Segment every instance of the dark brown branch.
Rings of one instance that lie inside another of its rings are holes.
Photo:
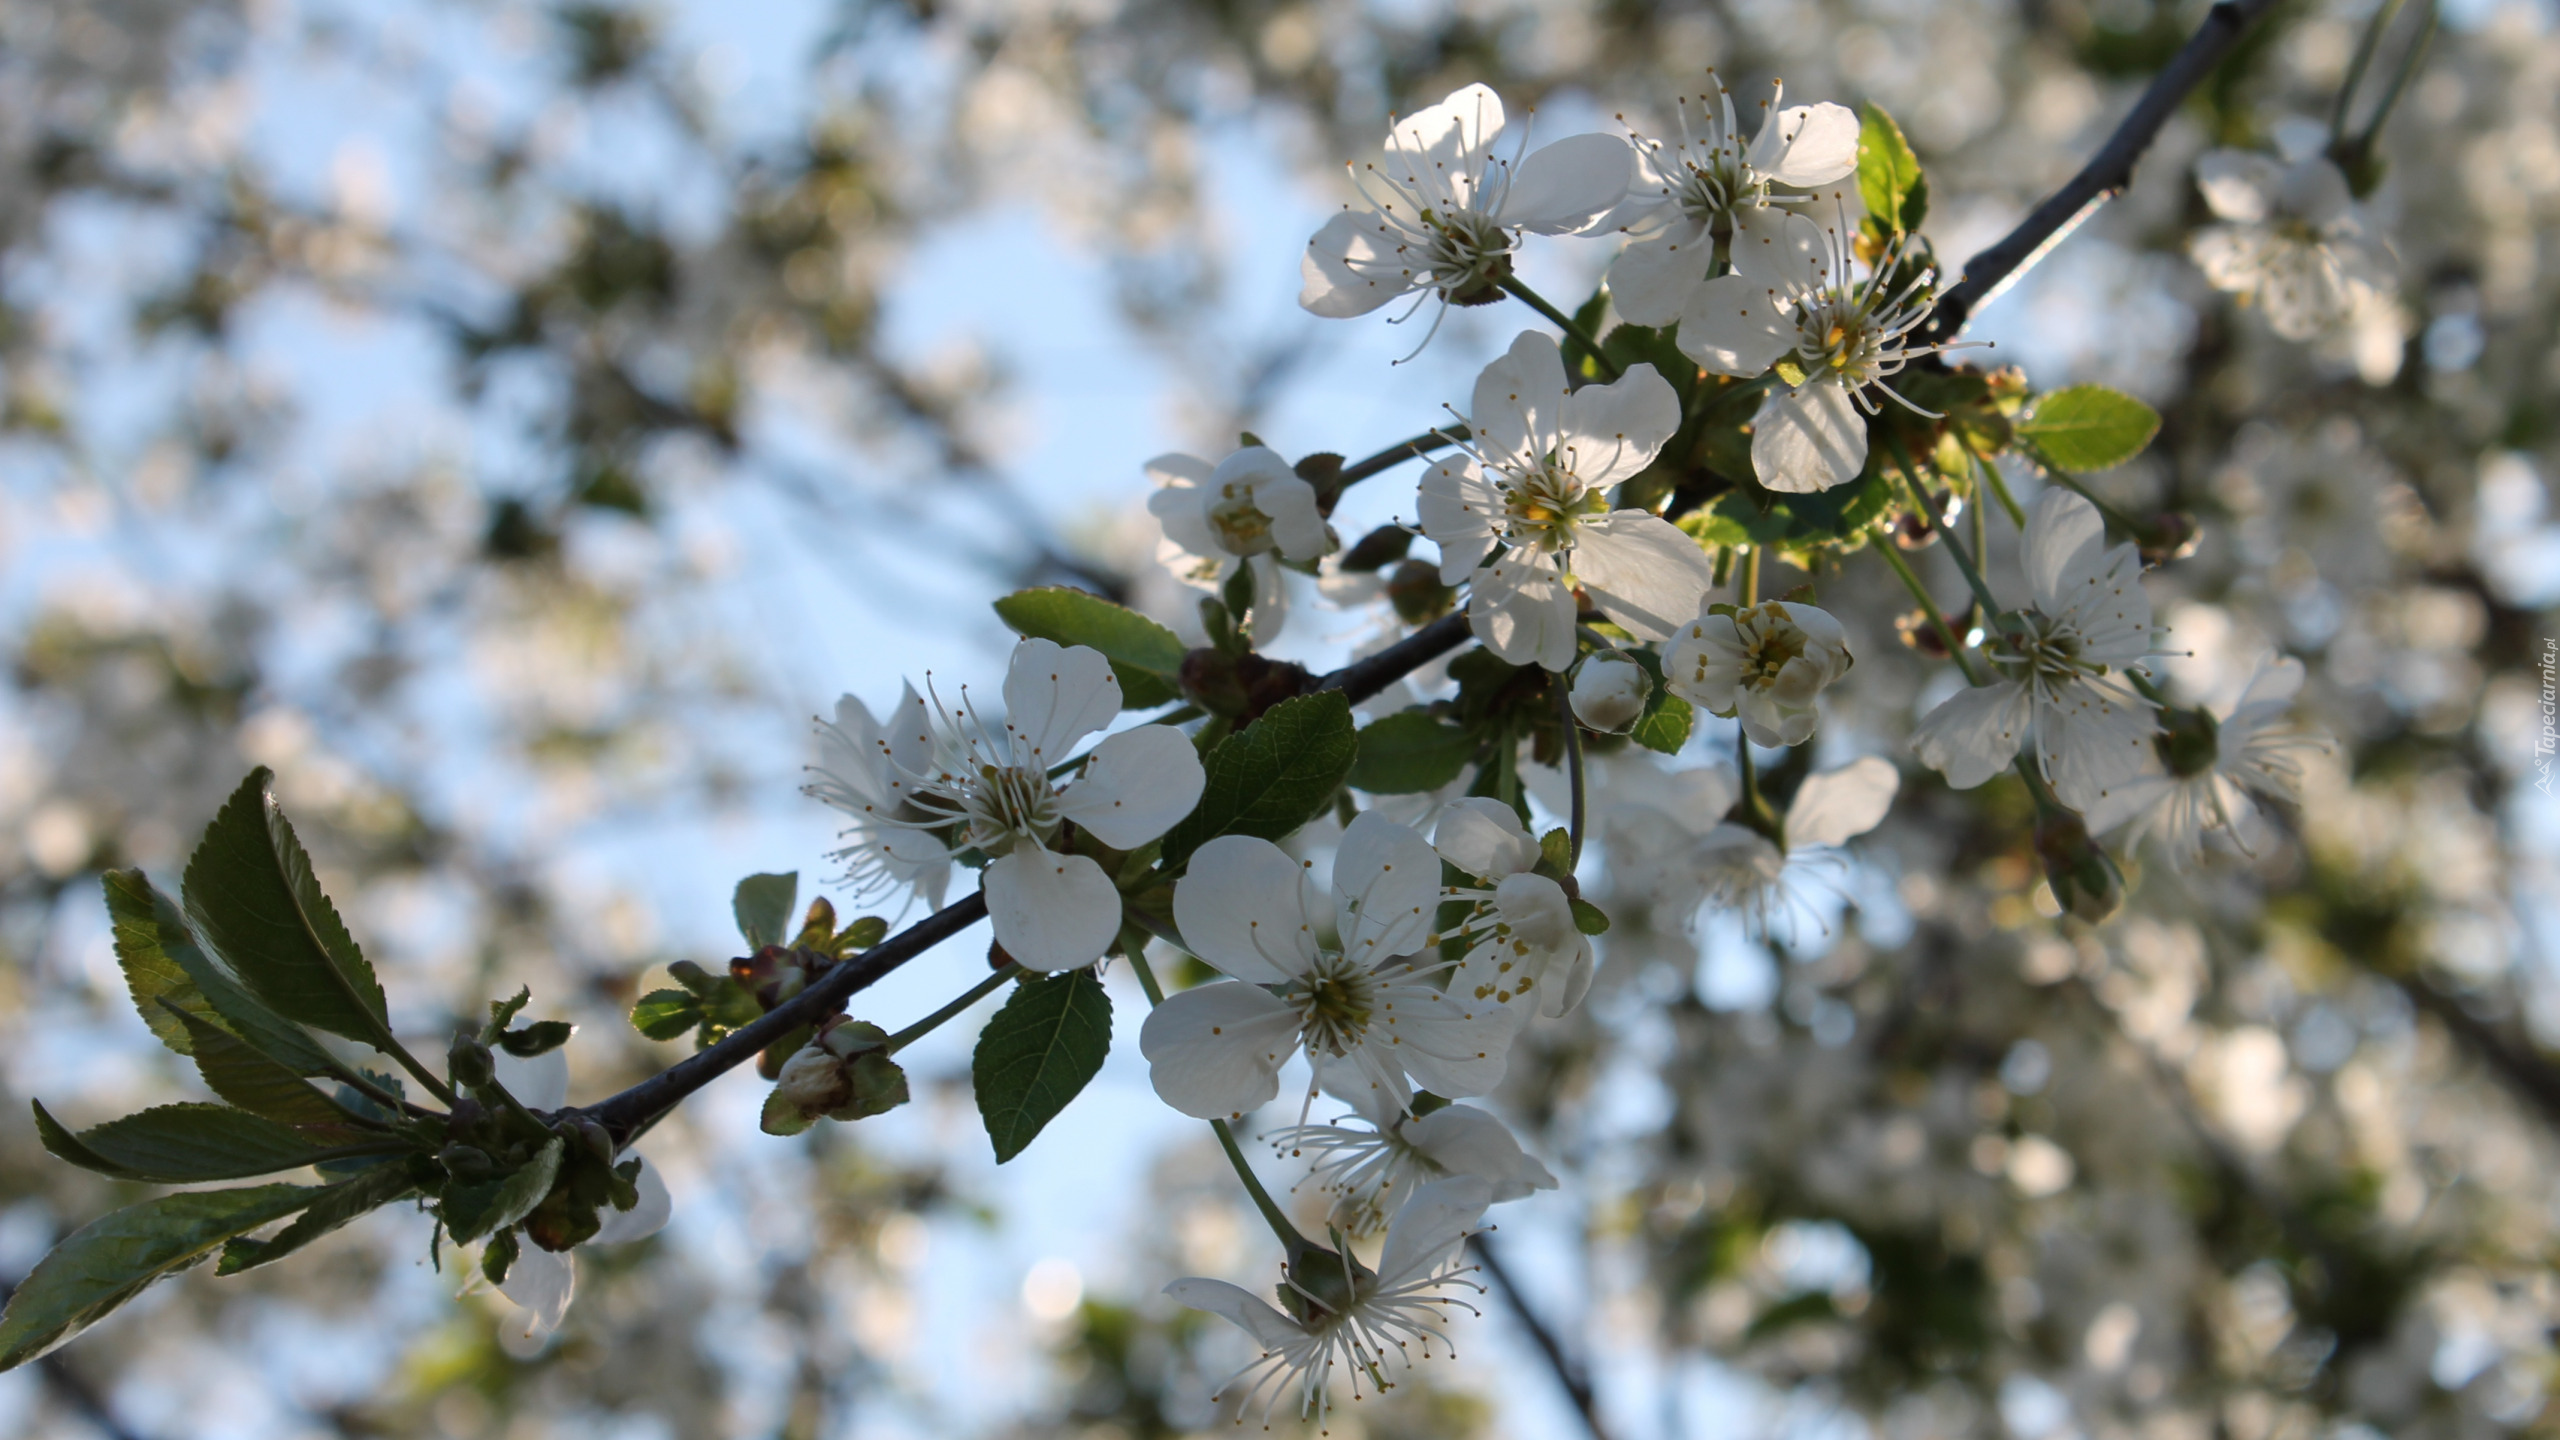
[[[799,995],[709,1047],[579,1113],[602,1124],[618,1143],[624,1142],[650,1122],[727,1071],[750,1060],[765,1047],[803,1026],[814,1025],[837,1013],[848,998],[986,916],[984,894],[971,894],[833,969]]]
[[[1963,278],[1940,297],[1926,335],[1935,342],[1950,339],[1962,330],[1974,311],[2029,268],[2097,206],[2129,186],[2134,166],[2187,95],[2205,80],[2275,5],[2275,0],[2222,0],[2157,76],[2096,156],[2071,180],[2035,208],[2013,231],[1966,262]]]
[[[2560,1068],[2531,1040],[2472,1013],[2458,998],[2436,990],[2417,977],[2397,975],[2390,977],[2412,1004],[2444,1026],[2461,1046],[2471,1052],[2513,1092],[2555,1122],[2560,1122]]]
[[[1369,478],[1407,460],[1425,455],[1433,451],[1469,438],[1470,432],[1465,425],[1454,423],[1399,443],[1343,468],[1338,478],[1338,485],[1347,486]]]
[[[1479,1231],[1468,1240],[1481,1264],[1547,1362],[1556,1379],[1579,1414],[1593,1440],[1610,1440],[1599,1413],[1595,1394],[1583,1366],[1565,1353],[1559,1339],[1527,1302],[1512,1276],[1503,1268],[1490,1235]]]
[[[1310,687],[1310,691],[1342,690],[1353,703],[1371,698],[1397,680],[1462,643],[1468,636],[1468,621],[1463,611],[1440,618],[1391,646],[1326,675]]]

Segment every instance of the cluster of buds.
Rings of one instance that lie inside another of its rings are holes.
[[[910,1088],[903,1070],[891,1059],[890,1037],[877,1026],[840,1014],[830,1018],[782,1064],[776,1083],[763,1108],[760,1126],[767,1134],[793,1135],[811,1128],[820,1119],[850,1121],[885,1112],[907,1102]]]

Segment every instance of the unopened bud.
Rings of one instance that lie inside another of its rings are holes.
[[[453,1178],[467,1181],[486,1176],[494,1170],[494,1163],[485,1152],[473,1146],[454,1144],[445,1147],[437,1153],[436,1159]]]
[[[831,902],[823,895],[813,900],[805,913],[802,928],[793,943],[796,949],[831,950],[837,931],[837,918]]]
[[[448,1069],[455,1084],[464,1087],[476,1087],[490,1084],[494,1079],[494,1068],[490,1049],[475,1036],[466,1033],[457,1036],[448,1052]]]
[[[2186,511],[2166,511],[2153,516],[2134,536],[2143,564],[2156,565],[2190,556],[2202,540],[2202,524],[2196,515]]]
[[[582,1117],[577,1121],[576,1132],[579,1140],[599,1163],[611,1166],[616,1152],[616,1147],[607,1129],[594,1119]]]
[[[1421,626],[1448,614],[1455,604],[1455,589],[1441,582],[1437,566],[1429,562],[1408,559],[1395,567],[1386,582],[1386,593],[1399,618],[1408,625]]]
[[[1578,666],[1570,693],[1571,708],[1579,721],[1591,730],[1613,734],[1627,732],[1642,715],[1654,688],[1652,679],[1640,664],[1622,653],[1611,651],[1591,654]]]
[[[1404,525],[1390,524],[1371,531],[1342,555],[1337,567],[1345,573],[1374,573],[1406,558],[1414,533]]]
[[[2123,876],[2114,861],[2090,835],[2082,818],[2071,811],[2055,808],[2041,809],[2034,833],[2035,847],[2056,902],[2063,912],[2091,924],[2103,923],[2121,908],[2124,898]]]
[[[754,996],[763,1010],[770,1011],[799,994],[808,981],[806,953],[776,945],[766,945],[752,956],[733,959],[730,963],[731,978]]]

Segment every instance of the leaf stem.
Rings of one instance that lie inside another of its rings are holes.
[[[1930,501],[1907,451],[1898,438],[1888,436],[1888,443],[1893,455],[1895,468],[1923,519],[1936,531],[1987,615],[1997,614],[2000,608],[1971,556]]]
[[[1523,301],[1586,348],[1603,374],[1613,382],[1623,377],[1621,367],[1602,350],[1597,340],[1576,320],[1547,301],[1514,275],[1506,274],[1498,282],[1499,288]]]
[[[1571,707],[1570,689],[1560,679],[1557,688],[1559,716],[1564,732],[1570,790],[1569,819],[1569,859],[1576,868],[1582,855],[1585,829],[1586,803],[1584,747],[1580,738],[1580,724]]]
[[[1309,1244],[1280,1209],[1251,1168],[1228,1126],[1223,1120],[1211,1119],[1209,1123],[1243,1186],[1283,1246],[1293,1255]],[[1133,950],[1129,954],[1132,968],[1152,1006],[1161,1005],[1164,998],[1162,989],[1142,953]]]
[[[1935,629],[1950,655],[1972,686],[1983,683],[1967,656],[1965,646],[1921,581],[1901,555],[1890,538],[1885,538],[1870,546],[1894,569]]]
[[[890,1036],[885,1044],[883,1053],[893,1055],[914,1041],[952,1019],[1001,986],[1024,972],[1018,964],[1009,961],[988,977],[933,1013]]]
[[[2000,469],[1988,457],[1974,456],[1974,462],[1984,472],[1991,489],[2016,528],[2023,530],[2028,522],[2025,512],[2010,490]]]

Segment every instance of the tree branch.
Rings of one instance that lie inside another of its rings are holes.
[[[1436,620],[1401,641],[1322,677],[1308,691],[1341,690],[1354,703],[1370,698],[1424,664],[1458,646],[1467,638],[1470,629],[1463,609]]]
[[[1531,1308],[1510,1274],[1503,1268],[1489,1233],[1479,1232],[1469,1236],[1469,1243],[1486,1271],[1547,1362],[1556,1379],[1579,1414],[1593,1440],[1609,1440],[1589,1378],[1579,1363],[1566,1355],[1556,1335]]]
[[[2004,291],[2101,205],[2130,184],[2135,163],[2149,147],[2168,118],[2274,6],[2276,0],[2221,0],[2154,80],[2102,148],[2079,173],[2035,208],[2012,232],[1967,261],[1962,280],[1941,295],[1926,334],[1931,342],[1951,339],[1962,330],[1974,311]]]

